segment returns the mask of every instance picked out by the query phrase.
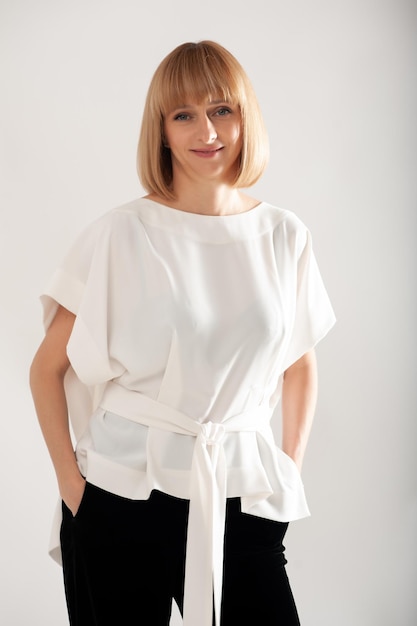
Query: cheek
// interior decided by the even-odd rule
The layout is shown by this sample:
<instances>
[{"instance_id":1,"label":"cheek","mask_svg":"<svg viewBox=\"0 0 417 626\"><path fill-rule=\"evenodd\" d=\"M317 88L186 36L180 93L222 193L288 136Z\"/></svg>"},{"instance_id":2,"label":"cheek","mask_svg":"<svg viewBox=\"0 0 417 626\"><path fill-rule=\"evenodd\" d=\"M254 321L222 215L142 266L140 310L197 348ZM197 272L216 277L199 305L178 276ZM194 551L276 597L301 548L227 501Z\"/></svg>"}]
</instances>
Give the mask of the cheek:
<instances>
[{"instance_id":1,"label":"cheek","mask_svg":"<svg viewBox=\"0 0 417 626\"><path fill-rule=\"evenodd\" d=\"M173 134L170 129L168 125L165 124L163 130L163 135L164 143L170 146L171 143L174 143L173 138Z\"/></svg>"},{"instance_id":2,"label":"cheek","mask_svg":"<svg viewBox=\"0 0 417 626\"><path fill-rule=\"evenodd\" d=\"M169 123L165 123L163 128L164 136L166 142L170 147L174 147L180 142L181 136L177 127Z\"/></svg>"},{"instance_id":3,"label":"cheek","mask_svg":"<svg viewBox=\"0 0 417 626\"><path fill-rule=\"evenodd\" d=\"M239 125L235 125L231 130L231 138L233 142L234 143L238 146L241 147L243 142L242 130L240 124Z\"/></svg>"},{"instance_id":4,"label":"cheek","mask_svg":"<svg viewBox=\"0 0 417 626\"><path fill-rule=\"evenodd\" d=\"M234 148L234 152L237 158L240 156L243 148L243 139L242 134L238 131L234 134L233 143L232 141Z\"/></svg>"}]
</instances>

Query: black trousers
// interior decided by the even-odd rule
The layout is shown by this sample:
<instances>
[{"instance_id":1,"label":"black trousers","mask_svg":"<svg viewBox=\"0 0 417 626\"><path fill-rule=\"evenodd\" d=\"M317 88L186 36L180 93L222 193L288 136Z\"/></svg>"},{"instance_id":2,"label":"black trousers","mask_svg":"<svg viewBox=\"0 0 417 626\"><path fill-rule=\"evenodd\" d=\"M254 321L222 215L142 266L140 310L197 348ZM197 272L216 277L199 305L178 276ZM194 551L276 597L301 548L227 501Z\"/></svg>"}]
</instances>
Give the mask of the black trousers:
<instances>
[{"instance_id":1,"label":"black trousers","mask_svg":"<svg viewBox=\"0 0 417 626\"><path fill-rule=\"evenodd\" d=\"M182 612L188 502L156 491L152 492L148 500L134 501L114 495L87 483L83 500L75 518L63 502L63 520L61 530L64 580L70 626L169 626L172 598L176 601ZM239 497L227 501L223 594L221 626L233 626L250 624L266 626L297 626L300 622L286 573L283 540L288 524L259 518L241 513Z\"/></svg>"}]
</instances>

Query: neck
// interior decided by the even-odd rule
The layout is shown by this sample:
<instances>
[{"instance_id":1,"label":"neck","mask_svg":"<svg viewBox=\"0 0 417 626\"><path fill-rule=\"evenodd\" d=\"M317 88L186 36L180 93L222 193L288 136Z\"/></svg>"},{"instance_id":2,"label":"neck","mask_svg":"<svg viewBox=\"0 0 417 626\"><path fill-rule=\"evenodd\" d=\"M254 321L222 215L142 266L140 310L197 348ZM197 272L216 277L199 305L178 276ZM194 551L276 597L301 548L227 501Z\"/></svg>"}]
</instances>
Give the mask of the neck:
<instances>
[{"instance_id":1,"label":"neck","mask_svg":"<svg viewBox=\"0 0 417 626\"><path fill-rule=\"evenodd\" d=\"M256 206L259 202L229 185L201 185L195 186L189 185L182 188L175 187L174 191L176 198L172 201L168 201L151 194L147 197L161 203L168 205L173 208L187 212L214 216L229 215L247 211Z\"/></svg>"},{"instance_id":2,"label":"neck","mask_svg":"<svg viewBox=\"0 0 417 626\"><path fill-rule=\"evenodd\" d=\"M239 212L241 200L239 191L226 185L200 185L194 187L190 186L174 190L176 197L176 207L184 211L210 215L225 215Z\"/></svg>"}]
</instances>

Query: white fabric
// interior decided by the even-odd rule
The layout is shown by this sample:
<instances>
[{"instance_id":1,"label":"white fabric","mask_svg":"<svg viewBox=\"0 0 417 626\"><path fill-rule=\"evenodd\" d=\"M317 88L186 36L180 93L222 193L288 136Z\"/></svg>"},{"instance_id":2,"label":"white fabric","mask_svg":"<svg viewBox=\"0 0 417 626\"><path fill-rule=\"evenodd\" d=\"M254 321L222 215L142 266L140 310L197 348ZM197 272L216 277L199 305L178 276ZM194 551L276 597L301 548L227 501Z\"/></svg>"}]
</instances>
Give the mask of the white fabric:
<instances>
[{"instance_id":1,"label":"white fabric","mask_svg":"<svg viewBox=\"0 0 417 626\"><path fill-rule=\"evenodd\" d=\"M248 432L257 432L264 438L268 445L274 445L272 433L269 425L271 411L265 406L231 417L220 423L213 421L201 423L157 401L153 400L134 391L128 391L114 383L108 383L100 404L107 410L114 411L123 403L125 410L124 416L154 429L193 436L194 444L189 490L190 507L188 524L187 547L184 594L184 624L200 624L204 626L212 626L212 600L214 591L215 614L220 615L223 561L223 541L225 526L225 506L227 495L227 464L224 446L225 433ZM259 493L251 494L254 499L266 497L273 494L271 488ZM206 531L205 541L201 541L201 531L204 527ZM200 602L192 601L198 597Z\"/></svg>"},{"instance_id":2,"label":"white fabric","mask_svg":"<svg viewBox=\"0 0 417 626\"><path fill-rule=\"evenodd\" d=\"M190 501L184 624L188 626L211 624L212 580L218 612L220 603L225 497L240 496L244 512L286 522L309 515L301 479L293 461L277 448L268 422L279 399L283 371L312 347L326 334L336 320L313 255L308 230L293 213L262 203L247 213L227 216L208 216L182 212L142 198L107 213L88 227L75 242L43 294L46 328L53 318L58 302L78 316L67 348L71 366L65 382L71 420L77 444L77 457L82 473L95 485L126 497L144 499L154 488ZM59 515L55 522L51 554L59 561ZM205 563L200 572L196 558Z\"/></svg>"}]
</instances>

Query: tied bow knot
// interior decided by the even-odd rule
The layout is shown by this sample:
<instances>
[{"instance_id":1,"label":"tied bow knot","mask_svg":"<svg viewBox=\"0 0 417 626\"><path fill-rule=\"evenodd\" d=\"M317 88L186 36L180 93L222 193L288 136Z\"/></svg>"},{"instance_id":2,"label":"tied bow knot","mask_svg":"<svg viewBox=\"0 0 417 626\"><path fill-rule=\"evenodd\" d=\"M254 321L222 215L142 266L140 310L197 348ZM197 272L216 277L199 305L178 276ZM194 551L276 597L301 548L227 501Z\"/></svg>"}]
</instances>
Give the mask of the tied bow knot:
<instances>
[{"instance_id":1,"label":"tied bow knot","mask_svg":"<svg viewBox=\"0 0 417 626\"><path fill-rule=\"evenodd\" d=\"M201 424L201 435L206 444L211 446L221 443L224 437L226 430L223 424L210 421Z\"/></svg>"}]
</instances>

